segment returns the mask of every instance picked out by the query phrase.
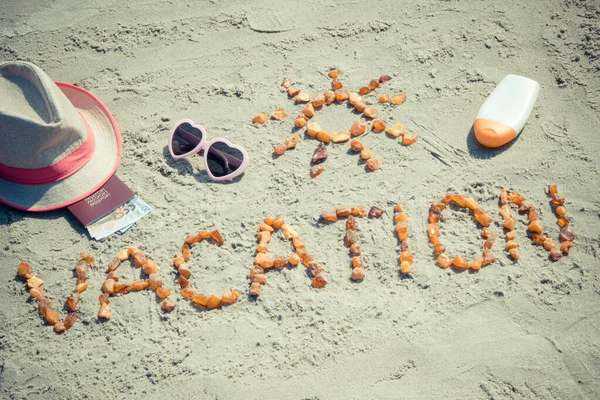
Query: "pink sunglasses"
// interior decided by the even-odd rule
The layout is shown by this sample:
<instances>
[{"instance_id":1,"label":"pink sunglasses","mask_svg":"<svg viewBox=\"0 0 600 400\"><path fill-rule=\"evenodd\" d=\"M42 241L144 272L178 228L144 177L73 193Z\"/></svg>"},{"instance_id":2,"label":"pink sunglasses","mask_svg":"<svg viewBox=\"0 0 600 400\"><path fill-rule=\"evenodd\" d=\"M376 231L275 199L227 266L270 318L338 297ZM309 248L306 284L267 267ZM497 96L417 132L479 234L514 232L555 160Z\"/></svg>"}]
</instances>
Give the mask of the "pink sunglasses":
<instances>
[{"instance_id":1,"label":"pink sunglasses","mask_svg":"<svg viewBox=\"0 0 600 400\"><path fill-rule=\"evenodd\" d=\"M169 134L169 140L168 145L171 156L177 160L196 154L204 152L205 168L207 173L210 178L215 181L231 180L244 172L249 163L249 157L246 151L240 146L232 144L227 140L223 138L216 138L210 141L206 141L206 131L204 127L194 124L193 121L185 119L178 122L172 129Z\"/></svg>"}]
</instances>

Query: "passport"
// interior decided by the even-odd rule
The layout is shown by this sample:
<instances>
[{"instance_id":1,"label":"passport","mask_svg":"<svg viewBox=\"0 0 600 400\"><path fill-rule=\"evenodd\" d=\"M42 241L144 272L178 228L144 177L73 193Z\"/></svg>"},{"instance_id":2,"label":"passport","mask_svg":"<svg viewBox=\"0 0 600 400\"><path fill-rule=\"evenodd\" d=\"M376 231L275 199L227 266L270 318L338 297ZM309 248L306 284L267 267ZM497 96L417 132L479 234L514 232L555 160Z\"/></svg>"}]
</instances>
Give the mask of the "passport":
<instances>
[{"instance_id":1,"label":"passport","mask_svg":"<svg viewBox=\"0 0 600 400\"><path fill-rule=\"evenodd\" d=\"M101 188L89 196L69 206L68 210L86 227L93 222L106 215L124 203L132 199L136 194L128 187L114 174Z\"/></svg>"}]
</instances>

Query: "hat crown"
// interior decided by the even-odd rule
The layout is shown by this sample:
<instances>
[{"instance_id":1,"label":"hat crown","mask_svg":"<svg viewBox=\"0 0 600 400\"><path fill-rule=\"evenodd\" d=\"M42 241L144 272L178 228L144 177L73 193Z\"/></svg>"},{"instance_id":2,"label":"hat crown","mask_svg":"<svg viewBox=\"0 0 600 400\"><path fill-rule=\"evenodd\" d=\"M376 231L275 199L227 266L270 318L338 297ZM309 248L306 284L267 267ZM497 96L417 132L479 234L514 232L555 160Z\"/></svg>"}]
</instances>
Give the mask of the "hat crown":
<instances>
[{"instance_id":1,"label":"hat crown","mask_svg":"<svg viewBox=\"0 0 600 400\"><path fill-rule=\"evenodd\" d=\"M25 62L0 63L0 165L12 168L32 170L50 167L63 160L86 143L92 134L87 128L86 124L73 105L45 72L33 64Z\"/></svg>"}]
</instances>

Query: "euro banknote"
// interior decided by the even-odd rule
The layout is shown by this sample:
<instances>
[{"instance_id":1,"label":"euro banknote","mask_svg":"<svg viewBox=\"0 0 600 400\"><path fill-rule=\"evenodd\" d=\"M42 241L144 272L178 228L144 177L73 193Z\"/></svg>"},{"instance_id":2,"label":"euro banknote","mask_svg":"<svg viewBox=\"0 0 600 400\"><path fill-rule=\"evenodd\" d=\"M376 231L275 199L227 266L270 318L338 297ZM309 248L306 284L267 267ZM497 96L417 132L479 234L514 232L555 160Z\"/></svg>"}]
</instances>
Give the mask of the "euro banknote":
<instances>
[{"instance_id":1,"label":"euro banknote","mask_svg":"<svg viewBox=\"0 0 600 400\"><path fill-rule=\"evenodd\" d=\"M151 208L136 195L135 197L121 205L106 215L91 224L87 228L91 237L97 240L102 239L118 231L124 232L134 224L150 212Z\"/></svg>"}]
</instances>

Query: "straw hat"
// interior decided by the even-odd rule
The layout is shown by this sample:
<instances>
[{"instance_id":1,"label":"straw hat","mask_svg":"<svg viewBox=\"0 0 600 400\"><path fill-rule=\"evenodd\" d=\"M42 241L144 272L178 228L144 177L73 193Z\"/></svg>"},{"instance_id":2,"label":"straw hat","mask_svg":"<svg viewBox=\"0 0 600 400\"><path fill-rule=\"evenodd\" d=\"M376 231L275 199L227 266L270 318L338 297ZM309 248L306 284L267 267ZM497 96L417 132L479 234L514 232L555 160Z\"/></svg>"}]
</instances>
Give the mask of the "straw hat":
<instances>
[{"instance_id":1,"label":"straw hat","mask_svg":"<svg viewBox=\"0 0 600 400\"><path fill-rule=\"evenodd\" d=\"M74 85L58 82L54 83L46 73L32 63L18 62L0 63L0 201L15 208L32 211L47 211L67 206L84 198L98 190L116 171L121 155L121 138L116 122L107 108L91 93Z\"/></svg>"}]
</instances>

